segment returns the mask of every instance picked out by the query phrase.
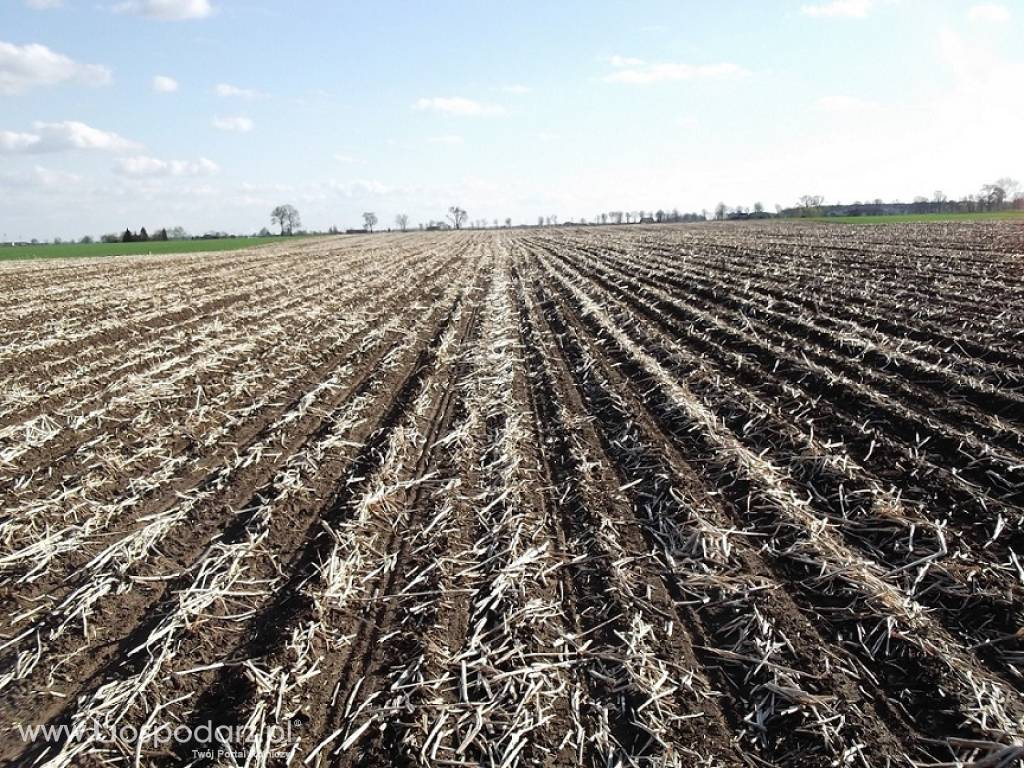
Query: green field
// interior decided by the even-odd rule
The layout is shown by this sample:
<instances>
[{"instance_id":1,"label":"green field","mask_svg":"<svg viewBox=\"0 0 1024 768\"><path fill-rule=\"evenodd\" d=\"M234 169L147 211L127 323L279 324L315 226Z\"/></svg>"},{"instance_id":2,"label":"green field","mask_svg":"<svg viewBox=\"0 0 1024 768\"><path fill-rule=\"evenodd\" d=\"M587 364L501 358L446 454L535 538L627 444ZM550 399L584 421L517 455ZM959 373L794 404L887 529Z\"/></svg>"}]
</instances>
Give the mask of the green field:
<instances>
[{"instance_id":1,"label":"green field","mask_svg":"<svg viewBox=\"0 0 1024 768\"><path fill-rule=\"evenodd\" d=\"M0 247L0 261L26 259L90 257L132 254L159 254L222 251L253 247L270 243L281 243L283 238L275 237L237 237L233 238L160 241L153 241L138 243L47 244Z\"/></svg>"},{"instance_id":2,"label":"green field","mask_svg":"<svg viewBox=\"0 0 1024 768\"><path fill-rule=\"evenodd\" d=\"M1002 211L1000 212L954 213L884 215L854 216L833 216L811 217L802 220L820 222L851 224L876 224L899 223L993 221L1018 221L1024 223L1024 211Z\"/></svg>"}]
</instances>

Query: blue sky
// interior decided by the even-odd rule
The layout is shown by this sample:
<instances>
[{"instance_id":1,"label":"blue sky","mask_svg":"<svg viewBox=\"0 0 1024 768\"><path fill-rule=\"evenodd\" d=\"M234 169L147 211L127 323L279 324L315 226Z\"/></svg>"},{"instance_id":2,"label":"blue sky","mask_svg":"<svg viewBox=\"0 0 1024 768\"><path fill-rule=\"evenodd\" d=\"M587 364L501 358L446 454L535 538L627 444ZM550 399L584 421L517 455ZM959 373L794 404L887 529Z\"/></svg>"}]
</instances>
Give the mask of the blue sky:
<instances>
[{"instance_id":1,"label":"blue sky","mask_svg":"<svg viewBox=\"0 0 1024 768\"><path fill-rule=\"evenodd\" d=\"M272 206L291 201L311 228L358 225L362 211L374 210L385 226L402 212L414 223L442 217L449 204L462 204L471 217L532 222L540 215L588 219L603 210L710 209L720 200L732 205L791 205L801 193L822 194L830 201L930 195L936 188L960 197L1001 176L1024 177L1021 129L1024 124L1024 2L977 3L948 0L796 0L789 2L396 2L374 3L248 0L2 0L0 7L0 196L0 237L76 237L146 225L252 232L267 224Z\"/></svg>"}]
</instances>

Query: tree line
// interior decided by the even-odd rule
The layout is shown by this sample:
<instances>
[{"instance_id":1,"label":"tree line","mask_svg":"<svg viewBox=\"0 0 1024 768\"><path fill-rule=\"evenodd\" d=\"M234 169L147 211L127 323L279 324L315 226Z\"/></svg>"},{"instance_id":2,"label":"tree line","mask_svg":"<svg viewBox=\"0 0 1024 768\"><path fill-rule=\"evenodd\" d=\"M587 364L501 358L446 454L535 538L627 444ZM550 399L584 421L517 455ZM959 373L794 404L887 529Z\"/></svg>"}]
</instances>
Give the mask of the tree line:
<instances>
[{"instance_id":1,"label":"tree line","mask_svg":"<svg viewBox=\"0 0 1024 768\"><path fill-rule=\"evenodd\" d=\"M994 182L982 185L978 193L968 194L959 199L952 199L939 189L928 196L915 196L912 202L888 201L878 198L845 204L841 203L826 204L822 195L802 195L794 206L784 208L777 205L775 215L783 217L851 216L915 214L972 213L1014 211L1024 211L1024 189L1018 181L1004 176ZM720 202L715 211L715 219L738 218L757 218L757 212L764 212L760 204L755 204L753 216L744 206L731 208Z\"/></svg>"},{"instance_id":2,"label":"tree line","mask_svg":"<svg viewBox=\"0 0 1024 768\"><path fill-rule=\"evenodd\" d=\"M135 233L130 228L126 228L123 233L111 233L103 234L100 238L100 242L107 243L124 243L147 242L189 239L189 235L181 226L169 228L164 227L150 234L144 226ZM93 243L93 238L87 235L79 239L80 243Z\"/></svg>"},{"instance_id":3,"label":"tree line","mask_svg":"<svg viewBox=\"0 0 1024 768\"><path fill-rule=\"evenodd\" d=\"M794 206L786 207L776 204L774 213L768 212L760 200L749 207L728 205L724 202L717 203L710 217L707 210L696 212L680 212L677 208L650 210L614 210L600 213L590 218L568 219L561 223L568 225L613 225L647 223L686 223L713 220L753 219L831 215L835 216L878 215L905 213L969 213L993 211L1024 210L1024 191L1017 181L1007 177L981 187L980 193L968 195L959 200L951 200L942 191L935 191L931 197L916 197L912 203L888 202L878 199L868 202L827 205L822 195L802 195ZM453 204L444 218L418 223L419 230L474 229L512 227L512 219L470 219L466 209ZM299 213L291 204L277 206L271 213L271 221L278 225L282 236L293 234L301 224ZM374 232L380 222L376 212L368 211L362 214L363 229L350 229L345 232ZM551 214L536 217L536 226L556 226L560 224L559 215ZM394 228L405 233L409 228L409 215L400 212L394 219ZM335 225L327 231L331 234L341 233Z\"/></svg>"},{"instance_id":4,"label":"tree line","mask_svg":"<svg viewBox=\"0 0 1024 768\"><path fill-rule=\"evenodd\" d=\"M1024 189L1018 181L1005 176L994 182L982 185L978 192L953 200L939 189L928 196L917 196L910 203L877 199L846 204L826 204L822 195L802 195L792 207L776 205L774 213L767 212L762 202L755 202L752 207L730 206L723 202L716 204L711 217L715 220L751 219L783 217L844 216L1024 211ZM707 210L683 213L674 208L648 211L642 209L632 211L614 210L597 214L588 221L586 217L565 220L564 225L615 225L639 223L681 223L707 221L709 217ZM452 205L443 218L418 223L419 230L513 227L513 218L469 220L468 212L459 205ZM151 236L143 226L137 233L128 228L124 232L104 234L99 238L103 243L160 241L190 239L190 235L179 226L171 228L162 228ZM271 210L271 222L280 228L280 236L302 234L300 213L292 204L282 204ZM379 223L377 213L369 211L362 214L364 228L349 230L345 232L374 232ZM395 216L394 227L403 233L409 229L409 216L403 212ZM560 218L553 214L537 217L536 226L557 226ZM225 232L208 232L202 238L230 237ZM85 235L77 241L83 244L95 242L91 235ZM271 236L265 226L257 235L262 237ZM332 225L327 234L339 234L340 230ZM53 243L62 243L62 238L54 238Z\"/></svg>"},{"instance_id":5,"label":"tree line","mask_svg":"<svg viewBox=\"0 0 1024 768\"><path fill-rule=\"evenodd\" d=\"M707 211L681 213L678 209L652 211L613 211L596 214L590 221L585 217L565 220L564 224L597 225L650 222L659 223L671 223L703 221L707 219ZM513 227L512 217L488 219L481 218L470 220L468 212L460 206L452 205L448 210L444 218L418 223L419 230L477 229ZM291 205L279 205L271 212L271 221L280 227L280 235L285 236L292 234L300 224L300 213ZM362 214L363 224L362 229L345 229L344 233L374 232L380 222L376 212L369 211ZM404 233L410 226L409 215L400 212L394 218L394 228ZM537 226L553 226L559 224L559 217L555 215L537 217ZM343 231L335 225L329 228L328 234L339 234Z\"/></svg>"}]
</instances>

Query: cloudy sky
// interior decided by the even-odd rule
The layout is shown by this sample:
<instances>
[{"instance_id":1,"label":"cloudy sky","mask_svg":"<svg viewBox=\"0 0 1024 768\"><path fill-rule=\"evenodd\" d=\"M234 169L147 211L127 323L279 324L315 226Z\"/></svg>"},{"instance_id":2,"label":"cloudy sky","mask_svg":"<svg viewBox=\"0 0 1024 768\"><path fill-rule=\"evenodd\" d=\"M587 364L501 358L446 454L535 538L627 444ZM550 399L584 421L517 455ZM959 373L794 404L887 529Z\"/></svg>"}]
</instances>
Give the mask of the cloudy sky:
<instances>
[{"instance_id":1,"label":"cloudy sky","mask_svg":"<svg viewBox=\"0 0 1024 768\"><path fill-rule=\"evenodd\" d=\"M790 205L803 193L822 194L831 202L880 197L904 200L939 189L959 197L1000 176L1024 177L1024 0L985 4L950 0L810 0L718 3L648 0L497 3L448 0L362 3L314 0L0 0L0 237L70 237L141 226L252 232L269 223L270 208L291 201L308 227L355 226L364 210L374 210L385 225L404 211L413 223L439 217L455 202L479 218L534 222L539 214L576 218L614 209L712 209L716 203Z\"/></svg>"}]
</instances>

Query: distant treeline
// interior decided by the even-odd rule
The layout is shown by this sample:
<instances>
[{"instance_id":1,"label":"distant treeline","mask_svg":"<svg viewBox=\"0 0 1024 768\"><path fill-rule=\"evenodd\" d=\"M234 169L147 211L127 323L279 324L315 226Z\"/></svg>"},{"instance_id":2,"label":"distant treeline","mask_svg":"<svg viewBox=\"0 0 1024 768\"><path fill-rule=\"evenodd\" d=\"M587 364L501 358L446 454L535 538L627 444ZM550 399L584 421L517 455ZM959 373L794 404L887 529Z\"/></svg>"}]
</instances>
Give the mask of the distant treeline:
<instances>
[{"instance_id":1,"label":"distant treeline","mask_svg":"<svg viewBox=\"0 0 1024 768\"><path fill-rule=\"evenodd\" d=\"M908 203L898 202L888 202L878 199L868 202L856 201L850 204L825 204L821 196L806 195L800 198L797 206L778 210L778 215L785 217L826 216L841 216L845 217L920 214L976 213L1012 211L1024 211L1024 191L1016 180L1005 176L992 183L983 185L977 194L970 194L958 200L949 199L942 191L935 191L930 197L920 196Z\"/></svg>"},{"instance_id":2,"label":"distant treeline","mask_svg":"<svg viewBox=\"0 0 1024 768\"><path fill-rule=\"evenodd\" d=\"M145 227L143 227L136 233L127 228L121 235L109 234L101 236L101 241L106 243L119 242L127 243L157 241L165 241L169 240L167 229L162 229L150 236Z\"/></svg>"},{"instance_id":3,"label":"distant treeline","mask_svg":"<svg viewBox=\"0 0 1024 768\"><path fill-rule=\"evenodd\" d=\"M137 233L127 229L122 233L118 234L114 233L102 235L100 241L106 243L126 243L177 240L210 240L234 238L239 236L221 231L210 231L200 235L191 235L183 228L179 226L168 229L163 228L150 235L144 226ZM254 236L265 237L272 236L265 228L259 234ZM79 242L85 243L92 242L92 237L85 236Z\"/></svg>"},{"instance_id":4,"label":"distant treeline","mask_svg":"<svg viewBox=\"0 0 1024 768\"><path fill-rule=\"evenodd\" d=\"M615 210L596 214L589 220L585 217L560 221L558 215L537 216L536 226L564 225L568 226L672 223L776 218L781 217L854 217L1024 211L1024 190L1016 180L1004 176L993 183L983 185L977 194L970 194L958 200L950 199L941 191L936 191L929 197L916 197L912 202L858 201L848 204L826 204L823 195L802 195L793 207L774 206L774 212L768 212L762 202L755 202L752 207L732 206L720 201L711 212L681 212L677 209L639 210ZM194 238L179 225L170 229L162 228L151 236L144 227L137 232L126 229L122 234L104 234L100 240L105 243L228 238L234 236L222 231L210 231ZM459 206L451 206L447 220L431 220L418 228L431 231L448 229L513 227L513 218L487 220L483 219L469 220L466 210ZM299 211L292 205L281 205L274 209L271 219L281 224L281 235L323 234L300 229ZM375 212L363 212L364 227L344 229L351 234L373 232L379 220ZM405 213L396 215L395 226L404 233L408 227L409 217ZM265 226L254 236L263 238L273 236ZM333 225L326 234L340 234L342 230ZM78 242L91 243L94 239L87 235ZM61 243L61 238L54 238L53 243Z\"/></svg>"},{"instance_id":5,"label":"distant treeline","mask_svg":"<svg viewBox=\"0 0 1024 768\"><path fill-rule=\"evenodd\" d=\"M599 214L593 218L592 223L597 224L648 223L677 223L703 221L707 219L706 212L686 212L682 213L677 209L668 210L664 209L659 209L655 211L613 211ZM557 217L552 217L557 224ZM586 223L585 219L580 223Z\"/></svg>"},{"instance_id":6,"label":"distant treeline","mask_svg":"<svg viewBox=\"0 0 1024 768\"><path fill-rule=\"evenodd\" d=\"M1009 211L1024 211L1024 198L993 204L970 196L962 200L954 200L938 201L918 200L909 203L876 201L847 204L822 205L810 208L801 207L785 208L778 214L784 217L823 216L848 217L890 215L994 212Z\"/></svg>"},{"instance_id":7,"label":"distant treeline","mask_svg":"<svg viewBox=\"0 0 1024 768\"><path fill-rule=\"evenodd\" d=\"M161 228L152 234L148 233L146 228L142 227L138 232L134 232L127 227L123 233L110 233L100 236L100 242L107 243L128 243L158 241L178 240L189 239L188 233L181 227L175 227L171 229ZM79 242L85 243L92 242L92 237L84 236Z\"/></svg>"}]
</instances>

